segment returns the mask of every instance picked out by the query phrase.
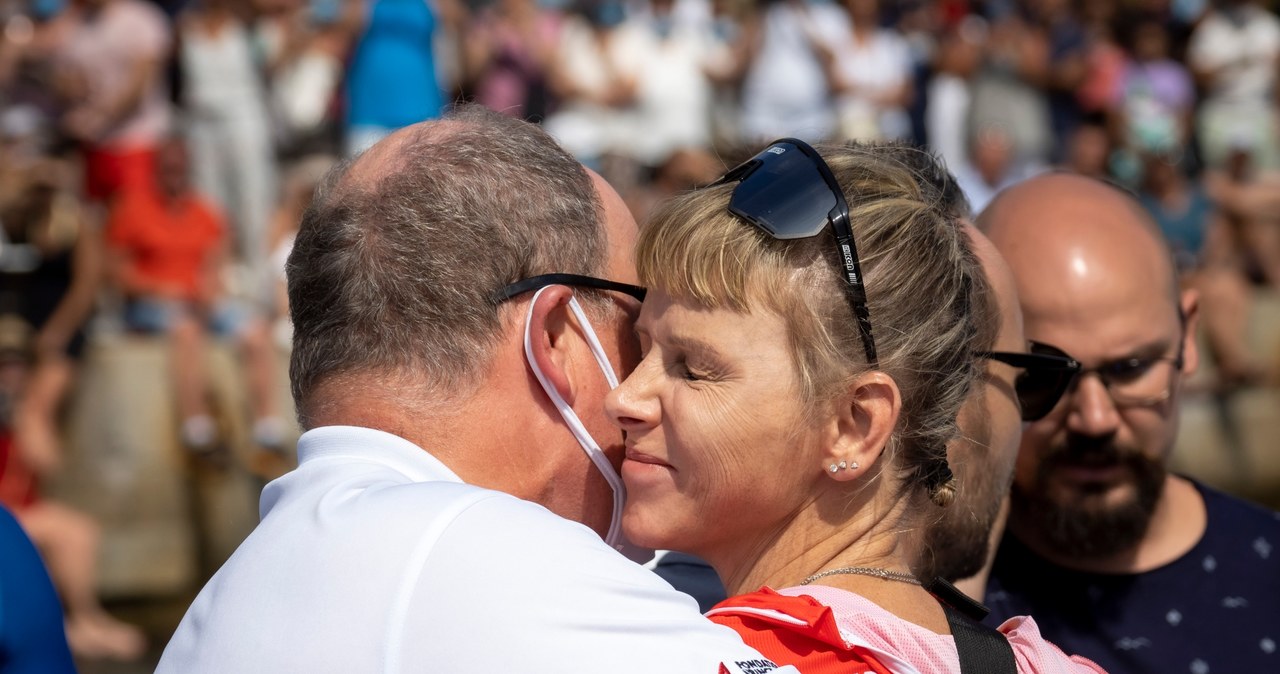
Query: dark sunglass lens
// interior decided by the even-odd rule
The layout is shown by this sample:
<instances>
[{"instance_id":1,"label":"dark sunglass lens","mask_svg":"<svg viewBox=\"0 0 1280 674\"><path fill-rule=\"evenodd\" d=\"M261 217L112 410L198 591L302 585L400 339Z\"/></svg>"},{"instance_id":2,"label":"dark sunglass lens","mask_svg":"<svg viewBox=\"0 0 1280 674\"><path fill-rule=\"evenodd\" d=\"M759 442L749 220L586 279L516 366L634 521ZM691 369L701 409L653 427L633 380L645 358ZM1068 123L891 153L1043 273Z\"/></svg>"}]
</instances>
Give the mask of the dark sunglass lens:
<instances>
[{"instance_id":1,"label":"dark sunglass lens","mask_svg":"<svg viewBox=\"0 0 1280 674\"><path fill-rule=\"evenodd\" d=\"M836 198L812 159L796 146L786 143L779 143L771 146L755 158L761 165L735 187L730 202L730 211L750 221L779 239L795 239L815 236L827 226L827 214L836 206Z\"/></svg>"},{"instance_id":2,"label":"dark sunglass lens","mask_svg":"<svg viewBox=\"0 0 1280 674\"><path fill-rule=\"evenodd\" d=\"M1042 418L1052 411L1069 385L1072 372L1066 369L1034 368L1025 369L1018 377L1015 386L1022 412L1022 418L1026 421L1034 421Z\"/></svg>"}]
</instances>

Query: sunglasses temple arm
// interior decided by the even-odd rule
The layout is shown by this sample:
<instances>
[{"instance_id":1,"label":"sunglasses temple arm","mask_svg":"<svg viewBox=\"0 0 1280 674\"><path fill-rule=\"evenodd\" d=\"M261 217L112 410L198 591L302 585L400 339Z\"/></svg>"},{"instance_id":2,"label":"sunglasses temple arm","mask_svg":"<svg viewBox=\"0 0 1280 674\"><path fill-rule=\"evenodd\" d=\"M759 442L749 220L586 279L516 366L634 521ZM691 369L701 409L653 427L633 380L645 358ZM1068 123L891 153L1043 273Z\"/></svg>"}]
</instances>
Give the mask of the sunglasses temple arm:
<instances>
[{"instance_id":1,"label":"sunglasses temple arm","mask_svg":"<svg viewBox=\"0 0 1280 674\"><path fill-rule=\"evenodd\" d=\"M868 363L874 367L878 365L877 353L872 334L866 293L859 262L850 227L844 218L832 218L833 230L844 273L847 295L851 304L863 343Z\"/></svg>"}]
</instances>

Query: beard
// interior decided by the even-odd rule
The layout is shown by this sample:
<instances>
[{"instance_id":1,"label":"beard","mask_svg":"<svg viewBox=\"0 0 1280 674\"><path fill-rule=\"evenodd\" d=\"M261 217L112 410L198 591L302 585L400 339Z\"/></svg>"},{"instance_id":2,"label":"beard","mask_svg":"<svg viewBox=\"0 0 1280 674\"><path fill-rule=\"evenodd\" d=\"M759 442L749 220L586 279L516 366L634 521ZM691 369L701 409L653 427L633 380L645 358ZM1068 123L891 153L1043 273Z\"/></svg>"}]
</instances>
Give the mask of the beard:
<instances>
[{"instance_id":1,"label":"beard","mask_svg":"<svg viewBox=\"0 0 1280 674\"><path fill-rule=\"evenodd\" d=\"M994 492L994 487L982 489L987 495L974 498L963 491L968 485L962 483L957 491L957 502L947 507L936 522L930 524L925 531L925 550L916 573L923 578L930 579L935 576L953 582L974 576L985 566L989 551L989 539L993 525L999 513L1001 502L999 494Z\"/></svg>"},{"instance_id":2,"label":"beard","mask_svg":"<svg viewBox=\"0 0 1280 674\"><path fill-rule=\"evenodd\" d=\"M964 424L972 430L971 436L958 440L949 454L949 460L958 482L955 502L944 508L928 505L931 510L940 511L925 531L923 553L918 563L917 575L929 580L936 576L952 582L975 576L985 566L990 550L990 537L1005 495L1011 487L1013 464L995 455L997 449L989 446L992 434L990 421L983 414L972 414L965 418Z\"/></svg>"},{"instance_id":3,"label":"beard","mask_svg":"<svg viewBox=\"0 0 1280 674\"><path fill-rule=\"evenodd\" d=\"M1151 458L1135 447L1123 446L1108 438L1069 435L1064 443L1052 447L1040 460L1032 485L1028 488L1015 484L1011 492L1011 519L1019 523L1019 530L1035 532L1036 539L1050 551L1060 556L1106 557L1122 553L1135 547L1144 536L1162 492L1167 473L1163 461ZM1113 484L1087 485L1064 489L1054 481L1055 472L1063 466L1122 467L1130 476L1126 483L1134 492L1122 503L1106 503Z\"/></svg>"}]
</instances>

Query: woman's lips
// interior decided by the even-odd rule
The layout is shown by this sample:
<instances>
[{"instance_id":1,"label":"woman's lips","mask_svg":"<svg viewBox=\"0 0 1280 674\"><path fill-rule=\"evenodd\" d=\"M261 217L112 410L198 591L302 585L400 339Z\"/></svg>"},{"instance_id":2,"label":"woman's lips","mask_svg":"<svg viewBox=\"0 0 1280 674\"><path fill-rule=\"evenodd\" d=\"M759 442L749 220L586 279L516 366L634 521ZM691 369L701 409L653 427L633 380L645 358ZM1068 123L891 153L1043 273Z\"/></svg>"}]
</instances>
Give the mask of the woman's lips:
<instances>
[{"instance_id":1,"label":"woman's lips","mask_svg":"<svg viewBox=\"0 0 1280 674\"><path fill-rule=\"evenodd\" d=\"M670 464L652 455L641 452L632 448L628 447L625 456L626 461L674 469Z\"/></svg>"},{"instance_id":2,"label":"woman's lips","mask_svg":"<svg viewBox=\"0 0 1280 674\"><path fill-rule=\"evenodd\" d=\"M636 490L644 490L650 488L658 488L663 485L668 485L674 479L675 469L669 464L657 457L628 447L624 459L621 470L622 477L628 488L634 494Z\"/></svg>"}]
</instances>

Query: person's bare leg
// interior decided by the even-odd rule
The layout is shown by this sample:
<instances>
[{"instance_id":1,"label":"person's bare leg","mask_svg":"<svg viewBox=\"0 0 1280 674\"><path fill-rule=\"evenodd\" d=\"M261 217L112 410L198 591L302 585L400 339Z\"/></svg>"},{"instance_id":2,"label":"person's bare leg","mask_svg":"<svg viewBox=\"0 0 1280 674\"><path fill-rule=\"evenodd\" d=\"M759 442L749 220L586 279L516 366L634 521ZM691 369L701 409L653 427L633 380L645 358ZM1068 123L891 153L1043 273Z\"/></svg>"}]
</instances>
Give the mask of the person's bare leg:
<instances>
[{"instance_id":1,"label":"person's bare leg","mask_svg":"<svg viewBox=\"0 0 1280 674\"><path fill-rule=\"evenodd\" d=\"M1274 220L1250 219L1246 223L1242 232L1244 245L1248 248L1248 252L1257 262L1267 284L1274 288L1280 288L1280 223Z\"/></svg>"},{"instance_id":2,"label":"person's bare leg","mask_svg":"<svg viewBox=\"0 0 1280 674\"><path fill-rule=\"evenodd\" d=\"M204 326L193 316L184 314L175 320L170 332L171 348L171 366L176 388L178 410L182 425L182 438L187 447L201 452L211 450L216 439L216 429L210 413L206 397L207 393L206 351L207 345Z\"/></svg>"},{"instance_id":3,"label":"person's bare leg","mask_svg":"<svg viewBox=\"0 0 1280 674\"><path fill-rule=\"evenodd\" d=\"M1205 334L1215 358L1219 373L1220 384L1227 386L1254 381L1261 376L1261 370L1250 352L1246 337L1253 292L1239 270L1218 267L1203 271L1197 277L1196 281L1204 300L1201 305L1204 317Z\"/></svg>"},{"instance_id":4,"label":"person's bare leg","mask_svg":"<svg viewBox=\"0 0 1280 674\"><path fill-rule=\"evenodd\" d=\"M97 569L100 534L99 525L86 515L59 503L45 501L14 514L40 552L65 606L66 630L69 645L78 656L90 658L138 659L146 650L146 639L140 630L108 615L99 602L97 594Z\"/></svg>"},{"instance_id":5,"label":"person's bare leg","mask_svg":"<svg viewBox=\"0 0 1280 674\"><path fill-rule=\"evenodd\" d=\"M73 365L67 357L55 357L36 363L33 367L20 401L14 412L14 429L16 445L21 448L25 462L35 474L46 475L55 472L62 462L62 449L57 420L58 411L73 376Z\"/></svg>"},{"instance_id":6,"label":"person's bare leg","mask_svg":"<svg viewBox=\"0 0 1280 674\"><path fill-rule=\"evenodd\" d=\"M266 322L254 320L241 331L239 339L245 370L246 383L254 418L253 437L255 442L267 449L279 449L284 435L284 424L279 416L275 395L277 358Z\"/></svg>"}]
</instances>

